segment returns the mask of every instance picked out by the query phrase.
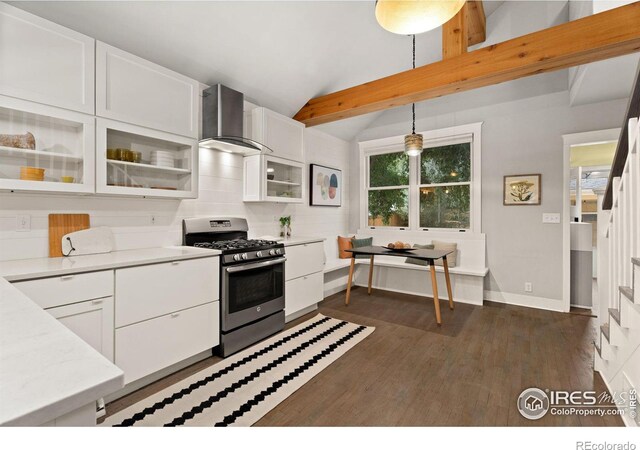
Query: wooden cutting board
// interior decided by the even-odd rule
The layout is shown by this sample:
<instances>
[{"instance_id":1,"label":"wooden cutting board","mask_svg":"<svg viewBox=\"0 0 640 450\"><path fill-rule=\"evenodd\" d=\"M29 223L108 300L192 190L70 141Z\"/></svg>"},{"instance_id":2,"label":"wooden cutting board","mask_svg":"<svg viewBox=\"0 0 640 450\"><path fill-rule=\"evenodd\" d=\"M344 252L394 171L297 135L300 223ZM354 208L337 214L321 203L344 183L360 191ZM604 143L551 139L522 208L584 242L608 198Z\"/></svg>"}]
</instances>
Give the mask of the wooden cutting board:
<instances>
[{"instance_id":1,"label":"wooden cutting board","mask_svg":"<svg viewBox=\"0 0 640 450\"><path fill-rule=\"evenodd\" d=\"M88 214L49 214L49 257L59 257L63 256L61 245L61 240L63 236L69 233L90 228L90 219Z\"/></svg>"}]
</instances>

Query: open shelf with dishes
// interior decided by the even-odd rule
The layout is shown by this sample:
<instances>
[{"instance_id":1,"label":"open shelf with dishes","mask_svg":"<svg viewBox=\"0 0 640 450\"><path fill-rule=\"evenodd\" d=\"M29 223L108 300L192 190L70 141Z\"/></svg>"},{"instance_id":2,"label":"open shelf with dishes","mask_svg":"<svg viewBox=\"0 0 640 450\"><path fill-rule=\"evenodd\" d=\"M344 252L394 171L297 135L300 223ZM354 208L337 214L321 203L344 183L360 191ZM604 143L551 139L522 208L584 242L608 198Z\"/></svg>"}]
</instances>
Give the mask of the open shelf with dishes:
<instances>
[{"instance_id":1,"label":"open shelf with dishes","mask_svg":"<svg viewBox=\"0 0 640 450\"><path fill-rule=\"evenodd\" d=\"M92 116L12 98L0 96L0 189L16 191L63 192L91 193L94 189L95 122Z\"/></svg>"},{"instance_id":2,"label":"open shelf with dishes","mask_svg":"<svg viewBox=\"0 0 640 450\"><path fill-rule=\"evenodd\" d=\"M106 119L97 118L97 178L96 189L98 193L150 197L193 198L197 197L197 140Z\"/></svg>"},{"instance_id":3,"label":"open shelf with dishes","mask_svg":"<svg viewBox=\"0 0 640 450\"><path fill-rule=\"evenodd\" d=\"M303 202L304 189L304 164L298 162L266 155L244 157L244 192L243 199L247 202L264 202L297 203Z\"/></svg>"}]
</instances>

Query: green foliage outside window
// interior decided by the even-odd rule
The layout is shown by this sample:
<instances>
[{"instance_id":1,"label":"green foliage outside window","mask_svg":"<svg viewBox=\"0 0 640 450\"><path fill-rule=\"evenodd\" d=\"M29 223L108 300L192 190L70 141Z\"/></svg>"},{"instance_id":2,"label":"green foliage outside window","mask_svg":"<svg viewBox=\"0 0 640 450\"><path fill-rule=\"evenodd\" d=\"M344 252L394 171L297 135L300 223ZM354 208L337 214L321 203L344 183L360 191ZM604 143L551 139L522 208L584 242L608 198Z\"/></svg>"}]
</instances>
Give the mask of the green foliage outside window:
<instances>
[{"instance_id":1,"label":"green foliage outside window","mask_svg":"<svg viewBox=\"0 0 640 450\"><path fill-rule=\"evenodd\" d=\"M369 225L374 225L376 219L381 219L384 226L408 226L408 189L383 189L369 191L368 199L369 209ZM409 185L409 158L404 152L369 156L369 187L402 186Z\"/></svg>"},{"instance_id":2,"label":"green foliage outside window","mask_svg":"<svg viewBox=\"0 0 640 450\"><path fill-rule=\"evenodd\" d=\"M471 171L470 143L465 143L461 144L449 145L444 146L424 149L421 155L421 184L453 183L470 181Z\"/></svg>"},{"instance_id":3,"label":"green foliage outside window","mask_svg":"<svg viewBox=\"0 0 640 450\"><path fill-rule=\"evenodd\" d=\"M420 227L427 228L450 228L463 229L470 228L470 189L469 185L452 185L438 187L420 188Z\"/></svg>"},{"instance_id":4,"label":"green foliage outside window","mask_svg":"<svg viewBox=\"0 0 640 450\"><path fill-rule=\"evenodd\" d=\"M424 228L453 228L466 229L470 226L471 143L462 143L424 149L419 159L419 198L419 227ZM374 188L390 187L390 189L373 189L368 191L368 225L373 226L390 226L409 227L409 174L410 158L402 152L386 154L374 155L369 156L369 187ZM424 186L434 184L447 184L444 186Z\"/></svg>"}]
</instances>

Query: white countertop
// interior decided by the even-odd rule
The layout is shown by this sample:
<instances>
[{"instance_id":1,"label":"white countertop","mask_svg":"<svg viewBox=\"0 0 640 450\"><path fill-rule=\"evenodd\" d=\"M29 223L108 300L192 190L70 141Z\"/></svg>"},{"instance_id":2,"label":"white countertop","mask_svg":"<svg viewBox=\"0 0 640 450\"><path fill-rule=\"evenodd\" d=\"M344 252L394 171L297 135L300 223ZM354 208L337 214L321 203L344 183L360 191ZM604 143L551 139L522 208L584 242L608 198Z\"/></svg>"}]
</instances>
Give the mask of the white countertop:
<instances>
[{"instance_id":1,"label":"white countertop","mask_svg":"<svg viewBox=\"0 0 640 450\"><path fill-rule=\"evenodd\" d=\"M289 238L285 239L281 237L267 236L263 236L258 238L260 239L273 240L284 243L285 247L288 246L299 245L309 243L317 242L321 242L327 239L323 237L303 236L293 236Z\"/></svg>"},{"instance_id":2,"label":"white countertop","mask_svg":"<svg viewBox=\"0 0 640 450\"><path fill-rule=\"evenodd\" d=\"M8 282L96 271L179 260L218 256L220 251L190 247L168 247L121 251L110 253L70 257L29 259L0 262L0 425L39 425L79 408L124 387L124 375L122 371Z\"/></svg>"},{"instance_id":3,"label":"white countertop","mask_svg":"<svg viewBox=\"0 0 640 450\"><path fill-rule=\"evenodd\" d=\"M4 279L0 278L0 425L40 425L90 403L123 387L124 375L121 370L42 309Z\"/></svg>"},{"instance_id":4,"label":"white countertop","mask_svg":"<svg viewBox=\"0 0 640 450\"><path fill-rule=\"evenodd\" d=\"M67 275L77 273L88 272L172 261L214 256L219 255L219 251L215 250L181 246L176 247L154 248L120 251L108 253L70 257L44 258L6 261L0 263L0 276L8 281L18 281L39 278Z\"/></svg>"}]
</instances>

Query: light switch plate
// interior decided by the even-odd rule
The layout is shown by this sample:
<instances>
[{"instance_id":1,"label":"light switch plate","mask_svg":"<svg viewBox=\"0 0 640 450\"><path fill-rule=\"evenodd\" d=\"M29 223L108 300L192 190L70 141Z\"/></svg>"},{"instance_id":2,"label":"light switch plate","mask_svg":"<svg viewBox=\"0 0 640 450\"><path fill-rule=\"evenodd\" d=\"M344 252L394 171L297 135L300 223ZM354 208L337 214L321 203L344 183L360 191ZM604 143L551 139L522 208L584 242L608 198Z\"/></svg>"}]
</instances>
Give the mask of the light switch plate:
<instances>
[{"instance_id":1,"label":"light switch plate","mask_svg":"<svg viewBox=\"0 0 640 450\"><path fill-rule=\"evenodd\" d=\"M545 223L556 224L560 224L561 222L560 217L560 213L543 213L542 222Z\"/></svg>"}]
</instances>

